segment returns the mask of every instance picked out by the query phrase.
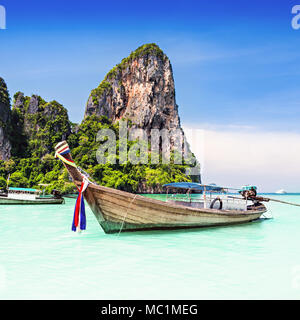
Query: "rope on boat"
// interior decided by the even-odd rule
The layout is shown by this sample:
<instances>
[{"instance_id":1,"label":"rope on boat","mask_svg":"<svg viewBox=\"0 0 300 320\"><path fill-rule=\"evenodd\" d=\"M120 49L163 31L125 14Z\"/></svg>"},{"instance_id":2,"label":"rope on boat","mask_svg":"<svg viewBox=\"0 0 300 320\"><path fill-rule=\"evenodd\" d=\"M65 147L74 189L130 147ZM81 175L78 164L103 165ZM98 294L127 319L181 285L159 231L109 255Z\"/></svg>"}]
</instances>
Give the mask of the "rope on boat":
<instances>
[{"instance_id":1,"label":"rope on boat","mask_svg":"<svg viewBox=\"0 0 300 320\"><path fill-rule=\"evenodd\" d=\"M83 177L84 176L89 182L90 183L98 186L100 185L95 182L96 181L91 180L91 178L89 174L80 167L78 165L77 168Z\"/></svg>"},{"instance_id":2,"label":"rope on boat","mask_svg":"<svg viewBox=\"0 0 300 320\"><path fill-rule=\"evenodd\" d=\"M119 231L118 236L119 236L124 226L125 220L126 218L130 207L134 201L137 195L136 193L133 199L132 199L129 205L123 218L123 219L120 230Z\"/></svg>"}]
</instances>

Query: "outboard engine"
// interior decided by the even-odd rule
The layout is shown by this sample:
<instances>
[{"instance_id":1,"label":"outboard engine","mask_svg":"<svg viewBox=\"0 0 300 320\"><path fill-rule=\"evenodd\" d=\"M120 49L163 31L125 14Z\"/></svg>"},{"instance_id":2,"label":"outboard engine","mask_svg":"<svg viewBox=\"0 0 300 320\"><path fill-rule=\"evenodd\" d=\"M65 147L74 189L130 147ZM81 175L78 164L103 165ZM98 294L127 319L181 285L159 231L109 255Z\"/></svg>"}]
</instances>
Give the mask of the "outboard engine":
<instances>
[{"instance_id":1,"label":"outboard engine","mask_svg":"<svg viewBox=\"0 0 300 320\"><path fill-rule=\"evenodd\" d=\"M255 186L243 186L239 192L245 199L255 199L257 196L257 187Z\"/></svg>"}]
</instances>

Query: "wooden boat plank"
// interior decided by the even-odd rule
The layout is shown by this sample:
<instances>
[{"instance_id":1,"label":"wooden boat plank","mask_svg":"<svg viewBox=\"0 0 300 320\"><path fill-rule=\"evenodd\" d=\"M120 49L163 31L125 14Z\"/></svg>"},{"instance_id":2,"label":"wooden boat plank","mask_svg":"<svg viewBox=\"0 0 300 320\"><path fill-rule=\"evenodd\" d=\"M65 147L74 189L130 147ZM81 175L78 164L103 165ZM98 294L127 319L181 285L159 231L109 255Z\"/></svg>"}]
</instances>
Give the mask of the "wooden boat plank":
<instances>
[{"instance_id":1,"label":"wooden boat plank","mask_svg":"<svg viewBox=\"0 0 300 320\"><path fill-rule=\"evenodd\" d=\"M141 212L140 214L141 209L140 205L133 201L130 203L124 200L119 199L115 199L105 195L103 195L100 200L98 197L98 204L101 206L108 202L111 207L118 207L119 215L123 216L130 214L135 215L133 216L141 217ZM148 222L154 222L160 216L167 220L168 215L170 219L180 220L181 219L180 215L186 216L189 214L183 213L171 213L170 211L166 211L165 208L156 208L147 206L143 206L142 220L148 220Z\"/></svg>"},{"instance_id":2,"label":"wooden boat plank","mask_svg":"<svg viewBox=\"0 0 300 320\"><path fill-rule=\"evenodd\" d=\"M97 202L101 205L104 217L112 214L115 218L116 221L123 221L125 218L125 221L133 223L155 223L155 221L154 220L150 220L143 217L141 217L135 214L130 210L126 211L126 210L125 206L124 208L122 207L123 214L120 214L120 208L115 208L106 204Z\"/></svg>"}]
</instances>

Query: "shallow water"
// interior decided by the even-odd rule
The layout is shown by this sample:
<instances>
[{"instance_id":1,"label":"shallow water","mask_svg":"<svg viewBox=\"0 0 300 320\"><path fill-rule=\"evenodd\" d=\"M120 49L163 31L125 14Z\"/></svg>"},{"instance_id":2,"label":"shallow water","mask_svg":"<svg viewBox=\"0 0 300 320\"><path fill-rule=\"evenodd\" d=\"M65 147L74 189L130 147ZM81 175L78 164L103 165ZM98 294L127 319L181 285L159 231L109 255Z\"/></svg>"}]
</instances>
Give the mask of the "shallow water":
<instances>
[{"instance_id":1,"label":"shallow water","mask_svg":"<svg viewBox=\"0 0 300 320\"><path fill-rule=\"evenodd\" d=\"M91 211L87 208L87 231L81 234L70 232L75 200L67 198L65 206L0 206L0 299L300 299L300 208L271 203L266 204L274 218L236 226L174 231L156 231L107 235L101 229ZM273 195L274 198L300 203L300 195Z\"/></svg>"}]
</instances>

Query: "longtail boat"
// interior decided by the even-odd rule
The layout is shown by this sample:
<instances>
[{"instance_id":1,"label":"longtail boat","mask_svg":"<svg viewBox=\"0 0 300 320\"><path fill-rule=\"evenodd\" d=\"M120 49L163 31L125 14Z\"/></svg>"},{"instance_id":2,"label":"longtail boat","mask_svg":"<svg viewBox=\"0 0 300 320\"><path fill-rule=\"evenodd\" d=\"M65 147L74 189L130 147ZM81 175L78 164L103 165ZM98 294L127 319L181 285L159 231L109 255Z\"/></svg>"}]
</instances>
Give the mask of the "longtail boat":
<instances>
[{"instance_id":1,"label":"longtail boat","mask_svg":"<svg viewBox=\"0 0 300 320\"><path fill-rule=\"evenodd\" d=\"M10 187L12 188L8 188L7 192L0 192L0 205L38 205L63 204L64 200L60 194L50 195L41 195L41 191L36 189L24 188L16 188Z\"/></svg>"},{"instance_id":2,"label":"longtail boat","mask_svg":"<svg viewBox=\"0 0 300 320\"><path fill-rule=\"evenodd\" d=\"M256 201L254 195L251 199L251 188L243 190L243 197L237 197L226 194L227 189L211 185L202 185L195 183L176 184L171 184L164 186L169 190L177 189L181 191L179 198L171 195L164 201L158 200L135 194L98 185L90 181L79 167L77 167L72 158L69 147L65 140L56 146L56 156L61 159L65 167L68 171L74 183L79 191L85 185L83 195L88 204L105 233L118 233L126 231L155 230L187 228L194 228L229 225L244 223L253 221L258 219L268 210L260 201ZM201 199L194 199L192 194L193 190L201 193ZM188 198L182 199L183 194L184 195ZM186 190L185 195L181 190Z\"/></svg>"}]
</instances>

